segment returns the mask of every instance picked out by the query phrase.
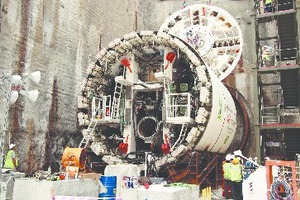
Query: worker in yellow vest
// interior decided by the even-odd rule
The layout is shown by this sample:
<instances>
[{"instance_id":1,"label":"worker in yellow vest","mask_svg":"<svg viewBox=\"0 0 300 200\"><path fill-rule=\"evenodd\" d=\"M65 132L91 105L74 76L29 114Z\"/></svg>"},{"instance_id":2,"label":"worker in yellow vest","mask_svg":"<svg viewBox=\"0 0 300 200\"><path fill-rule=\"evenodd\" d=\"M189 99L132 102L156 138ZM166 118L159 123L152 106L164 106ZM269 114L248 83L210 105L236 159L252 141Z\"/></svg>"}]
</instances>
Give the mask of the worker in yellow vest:
<instances>
[{"instance_id":1,"label":"worker in yellow vest","mask_svg":"<svg viewBox=\"0 0 300 200\"><path fill-rule=\"evenodd\" d=\"M6 155L5 162L3 167L4 169L8 169L12 170L17 171L18 163L16 149L16 145L14 144L10 144L9 146L9 150L7 154Z\"/></svg>"},{"instance_id":2,"label":"worker in yellow vest","mask_svg":"<svg viewBox=\"0 0 300 200\"><path fill-rule=\"evenodd\" d=\"M232 187L233 196L233 200L243 200L243 189L242 191L243 176L242 172L243 168L241 164L240 165L240 160L239 158L235 158L232 160L232 164L230 169L231 175L230 175Z\"/></svg>"},{"instance_id":3,"label":"worker in yellow vest","mask_svg":"<svg viewBox=\"0 0 300 200\"><path fill-rule=\"evenodd\" d=\"M227 154L225 158L225 161L223 161L222 165L224 181L224 190L223 188L224 193L223 196L227 199L231 199L232 197L232 192L231 187L232 189L231 178L231 165L232 165L231 161L234 157L233 155L229 154Z\"/></svg>"},{"instance_id":4,"label":"worker in yellow vest","mask_svg":"<svg viewBox=\"0 0 300 200\"><path fill-rule=\"evenodd\" d=\"M265 0L265 12L267 13L272 12L273 8L272 10L272 0Z\"/></svg>"}]
</instances>

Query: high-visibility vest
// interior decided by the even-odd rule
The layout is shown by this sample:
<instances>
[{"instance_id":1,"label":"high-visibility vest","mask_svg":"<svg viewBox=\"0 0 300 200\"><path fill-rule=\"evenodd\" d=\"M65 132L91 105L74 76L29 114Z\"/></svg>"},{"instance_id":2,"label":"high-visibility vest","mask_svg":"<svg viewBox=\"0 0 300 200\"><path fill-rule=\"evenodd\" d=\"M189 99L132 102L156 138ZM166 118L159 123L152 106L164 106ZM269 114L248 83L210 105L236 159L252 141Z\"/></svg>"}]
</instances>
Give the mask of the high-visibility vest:
<instances>
[{"instance_id":1,"label":"high-visibility vest","mask_svg":"<svg viewBox=\"0 0 300 200\"><path fill-rule=\"evenodd\" d=\"M8 169L14 169L15 165L14 167L12 156L12 155L14 152L13 150L9 150L6 156L5 163L3 167L3 168ZM18 166L18 163L16 158L16 166Z\"/></svg>"},{"instance_id":2,"label":"high-visibility vest","mask_svg":"<svg viewBox=\"0 0 300 200\"><path fill-rule=\"evenodd\" d=\"M231 169L230 169L232 164L229 162L225 162L223 165L224 179L227 180L231 180Z\"/></svg>"},{"instance_id":3,"label":"high-visibility vest","mask_svg":"<svg viewBox=\"0 0 300 200\"><path fill-rule=\"evenodd\" d=\"M266 4L271 4L272 2L272 0L266 0L265 3Z\"/></svg>"},{"instance_id":4,"label":"high-visibility vest","mask_svg":"<svg viewBox=\"0 0 300 200\"><path fill-rule=\"evenodd\" d=\"M269 53L263 53L262 55L262 59L265 61L270 61L271 59L269 58L271 58Z\"/></svg>"},{"instance_id":5,"label":"high-visibility vest","mask_svg":"<svg viewBox=\"0 0 300 200\"><path fill-rule=\"evenodd\" d=\"M232 164L230 169L231 173L230 172L231 176L231 181L239 182L242 181L242 165L238 164L234 165L235 164Z\"/></svg>"}]
</instances>

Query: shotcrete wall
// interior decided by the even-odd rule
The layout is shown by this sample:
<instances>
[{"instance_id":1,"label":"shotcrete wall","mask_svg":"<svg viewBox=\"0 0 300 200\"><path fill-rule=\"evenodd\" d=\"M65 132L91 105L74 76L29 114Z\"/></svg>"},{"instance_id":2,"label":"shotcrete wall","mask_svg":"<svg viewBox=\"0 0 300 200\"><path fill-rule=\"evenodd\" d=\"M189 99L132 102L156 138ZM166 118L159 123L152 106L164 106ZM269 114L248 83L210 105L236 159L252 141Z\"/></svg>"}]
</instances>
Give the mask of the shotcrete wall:
<instances>
[{"instance_id":1,"label":"shotcrete wall","mask_svg":"<svg viewBox=\"0 0 300 200\"><path fill-rule=\"evenodd\" d=\"M10 141L17 144L20 157L20 170L28 173L32 173L39 169L45 169L50 165L57 170L59 166L63 150L66 146L77 147L82 136L79 131L77 119L77 97L81 87L81 80L85 78L87 66L99 51L99 47L104 47L114 39L132 31L151 30L158 30L167 16L181 8L183 1L175 0L167 0L163 1L155 0L93 0L79 1L55 0L49 1L43 0L21 1L1 0L0 37L1 60L0 69L1 76L41 70L42 74L41 82L37 85L27 83L28 89L38 89L40 93L37 101L33 104L23 98L19 98L17 102L10 107L9 114L9 136L6 141ZM252 77L251 70L255 63L254 19L250 16L254 13L252 0L211 0L212 4L228 11L240 24L243 34L244 45L242 58L233 74L223 82L239 90L252 107ZM4 98L7 89L7 85L1 85L1 125L3 124ZM185 4L190 5L197 3L207 3L203 0L197 1L187 0Z\"/></svg>"}]
</instances>

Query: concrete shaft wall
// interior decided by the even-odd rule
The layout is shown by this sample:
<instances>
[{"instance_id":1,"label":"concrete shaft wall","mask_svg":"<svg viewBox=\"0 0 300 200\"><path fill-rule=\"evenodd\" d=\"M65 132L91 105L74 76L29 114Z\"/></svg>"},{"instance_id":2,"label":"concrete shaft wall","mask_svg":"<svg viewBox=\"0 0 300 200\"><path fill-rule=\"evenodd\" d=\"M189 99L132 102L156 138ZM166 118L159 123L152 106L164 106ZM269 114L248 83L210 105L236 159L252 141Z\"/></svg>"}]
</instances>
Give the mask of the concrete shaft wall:
<instances>
[{"instance_id":1,"label":"concrete shaft wall","mask_svg":"<svg viewBox=\"0 0 300 200\"><path fill-rule=\"evenodd\" d=\"M66 146L77 147L82 137L78 127L77 118L77 98L81 88L81 81L85 78L87 65L93 60L100 47L106 48L109 42L129 32L144 30L157 30L169 14L181 9L183 1L168 0L164 1L154 0L90 0L82 1L54 0L50 1L42 0L31 1L27 0L21 1L1 0L1 4L0 61L1 76L41 70L42 74L42 79L39 85L27 84L28 89L38 89L40 93L38 99L34 104L21 97L16 103L9 107L9 136L10 141L17 144L20 157L20 170L28 173L32 173L39 169L45 169L50 165L58 169L63 151ZM251 0L212 0L211 3L228 11L239 22L244 35L245 46L241 61L233 74L224 81L240 91L251 104L252 100L251 68L253 67L255 59L254 48L255 44L254 37L254 24L251 16L253 12L253 4ZM4 95L7 91L6 86L1 85L1 113L4 113ZM206 2L205 0L197 1L186 1L187 5ZM1 126L3 123L3 114L1 114Z\"/></svg>"}]
</instances>

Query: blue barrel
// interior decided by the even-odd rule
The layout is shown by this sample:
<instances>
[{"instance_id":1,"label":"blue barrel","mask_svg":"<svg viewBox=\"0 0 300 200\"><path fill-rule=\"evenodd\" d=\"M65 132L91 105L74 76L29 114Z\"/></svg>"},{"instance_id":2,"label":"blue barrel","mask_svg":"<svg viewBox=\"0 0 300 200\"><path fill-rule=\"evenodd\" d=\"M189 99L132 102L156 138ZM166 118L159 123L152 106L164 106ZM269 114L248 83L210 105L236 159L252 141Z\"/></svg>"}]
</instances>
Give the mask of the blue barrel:
<instances>
[{"instance_id":1,"label":"blue barrel","mask_svg":"<svg viewBox=\"0 0 300 200\"><path fill-rule=\"evenodd\" d=\"M105 188L104 191L100 191L99 195L100 199L107 200L115 200L116 195L116 191L117 177L115 176L101 176L100 179L100 181L104 187Z\"/></svg>"}]
</instances>

